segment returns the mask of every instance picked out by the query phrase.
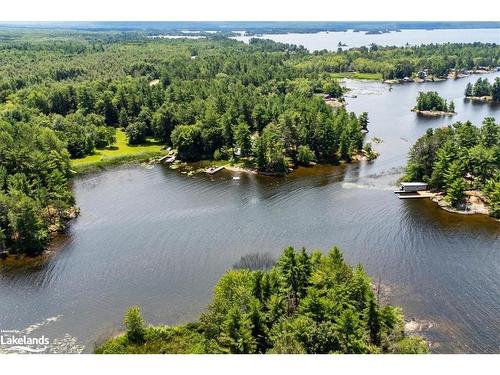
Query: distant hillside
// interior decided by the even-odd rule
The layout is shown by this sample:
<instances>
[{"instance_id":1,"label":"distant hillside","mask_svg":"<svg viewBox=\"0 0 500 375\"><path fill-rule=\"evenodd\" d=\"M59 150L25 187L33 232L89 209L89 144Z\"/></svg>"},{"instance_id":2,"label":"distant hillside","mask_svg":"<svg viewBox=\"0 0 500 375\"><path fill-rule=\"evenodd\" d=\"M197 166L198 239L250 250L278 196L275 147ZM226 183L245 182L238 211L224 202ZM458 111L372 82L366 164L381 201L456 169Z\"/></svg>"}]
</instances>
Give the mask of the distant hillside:
<instances>
[{"instance_id":1,"label":"distant hillside","mask_svg":"<svg viewBox=\"0 0 500 375\"><path fill-rule=\"evenodd\" d=\"M451 29L500 28L500 22L496 21L480 22L446 22L440 21L430 22L400 21L368 22L316 22L312 21L302 22L280 22L276 21L248 22L241 21L221 22L195 22L191 21L173 22L140 22L129 21L125 22L22 22L0 23L0 27L33 28L54 28L88 30L100 31L109 30L126 31L139 30L156 31L160 30L171 31L179 30L202 31L218 31L227 32L237 30L243 30L250 33L282 33L293 32L304 33L326 31L341 31L351 29L361 31L393 31L405 29Z\"/></svg>"}]
</instances>

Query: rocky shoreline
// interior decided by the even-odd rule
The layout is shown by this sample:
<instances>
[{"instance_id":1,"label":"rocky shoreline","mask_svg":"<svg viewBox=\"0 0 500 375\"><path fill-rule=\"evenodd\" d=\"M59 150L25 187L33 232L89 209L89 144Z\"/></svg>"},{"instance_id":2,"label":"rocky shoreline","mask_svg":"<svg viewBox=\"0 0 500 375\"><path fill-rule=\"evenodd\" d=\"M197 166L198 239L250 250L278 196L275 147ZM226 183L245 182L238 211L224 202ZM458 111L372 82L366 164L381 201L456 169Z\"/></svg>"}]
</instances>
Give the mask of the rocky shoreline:
<instances>
[{"instance_id":1,"label":"rocky shoreline","mask_svg":"<svg viewBox=\"0 0 500 375\"><path fill-rule=\"evenodd\" d=\"M493 100L492 96L465 96L464 99L466 100L478 102L489 103L500 103Z\"/></svg>"},{"instance_id":2,"label":"rocky shoreline","mask_svg":"<svg viewBox=\"0 0 500 375\"><path fill-rule=\"evenodd\" d=\"M51 248L53 240L57 238L68 226L71 221L78 217L80 210L78 206L73 206L64 211L63 215L60 216L56 209L52 207L46 207L46 213L47 219L51 222L48 229L51 239L46 249L37 254L13 253L10 248L0 253L0 260L2 263L12 261L16 262L22 259L37 259L52 252Z\"/></svg>"},{"instance_id":3,"label":"rocky shoreline","mask_svg":"<svg viewBox=\"0 0 500 375\"><path fill-rule=\"evenodd\" d=\"M454 208L447 202L443 193L437 193L430 199L442 209L449 212L456 213L464 215L469 215L480 214L489 216L490 214L489 208L486 199L482 193L474 190L464 191L465 197L464 201L459 208Z\"/></svg>"},{"instance_id":4,"label":"rocky shoreline","mask_svg":"<svg viewBox=\"0 0 500 375\"><path fill-rule=\"evenodd\" d=\"M435 117L446 116L453 116L457 114L456 112L439 111L427 110L422 110L412 109L411 111L416 113L420 115L427 116Z\"/></svg>"}]
</instances>

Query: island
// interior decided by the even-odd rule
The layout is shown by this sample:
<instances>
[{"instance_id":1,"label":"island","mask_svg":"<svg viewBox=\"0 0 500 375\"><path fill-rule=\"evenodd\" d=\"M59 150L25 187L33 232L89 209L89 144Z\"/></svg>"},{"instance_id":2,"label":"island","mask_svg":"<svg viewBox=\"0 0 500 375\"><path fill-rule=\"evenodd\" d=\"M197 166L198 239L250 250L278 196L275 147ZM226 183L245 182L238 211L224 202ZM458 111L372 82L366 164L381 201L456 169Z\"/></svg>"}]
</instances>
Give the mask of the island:
<instances>
[{"instance_id":1,"label":"island","mask_svg":"<svg viewBox=\"0 0 500 375\"><path fill-rule=\"evenodd\" d=\"M444 99L435 91L431 91L429 92L420 92L417 98L417 102L415 106L412 111L425 116L452 116L456 114L455 109L455 105L453 101L448 102Z\"/></svg>"},{"instance_id":2,"label":"island","mask_svg":"<svg viewBox=\"0 0 500 375\"><path fill-rule=\"evenodd\" d=\"M475 101L484 102L500 102L500 77L497 77L491 85L487 78L479 78L474 84L470 83L467 84L464 95L466 99Z\"/></svg>"},{"instance_id":3,"label":"island","mask_svg":"<svg viewBox=\"0 0 500 375\"><path fill-rule=\"evenodd\" d=\"M360 265L352 267L346 263L339 248L334 247L325 255L318 251L310 253L303 249L298 251L288 246L271 269L261 269L270 263L243 262L222 276L215 287L211 303L198 321L180 326L146 326L138 306L131 307L124 316L125 332L97 346L94 353L103 354L190 354L262 354L397 353L416 354L429 352L428 343L413 333L406 333L404 317L400 308L389 305L381 306L377 296L378 292Z\"/></svg>"},{"instance_id":4,"label":"island","mask_svg":"<svg viewBox=\"0 0 500 375\"><path fill-rule=\"evenodd\" d=\"M299 46L254 38L247 44L231 39L226 35L205 33L203 38L154 38L139 32L74 31L69 39L65 30L38 30L34 33L28 29L14 29L0 32L0 53L3 59L0 68L0 250L2 256L22 254L37 255L47 249L52 238L64 230L78 212L71 187L73 176L128 162L152 163L160 159L181 170L185 165L194 170L213 171L222 166L271 176L285 176L296 168L321 163L336 165L364 160L373 160L378 154L371 143L366 142L367 116L353 113L345 108L343 78L381 79L404 79L427 67L436 75L445 75L452 69L475 69L475 60L497 65L499 47L488 43L429 45L414 47L362 47L336 52L310 52ZM459 60L444 60L443 55L459 56ZM450 114L453 110L451 102L446 109ZM430 110L445 110L431 105Z\"/></svg>"},{"instance_id":5,"label":"island","mask_svg":"<svg viewBox=\"0 0 500 375\"><path fill-rule=\"evenodd\" d=\"M442 208L449 211L465 214L484 214L500 220L500 124L496 123L494 118L489 117L484 119L482 127L478 127L469 122L457 122L450 126L433 130L429 129L410 149L408 161L403 181L422 181L428 184L431 193L430 198Z\"/></svg>"}]
</instances>

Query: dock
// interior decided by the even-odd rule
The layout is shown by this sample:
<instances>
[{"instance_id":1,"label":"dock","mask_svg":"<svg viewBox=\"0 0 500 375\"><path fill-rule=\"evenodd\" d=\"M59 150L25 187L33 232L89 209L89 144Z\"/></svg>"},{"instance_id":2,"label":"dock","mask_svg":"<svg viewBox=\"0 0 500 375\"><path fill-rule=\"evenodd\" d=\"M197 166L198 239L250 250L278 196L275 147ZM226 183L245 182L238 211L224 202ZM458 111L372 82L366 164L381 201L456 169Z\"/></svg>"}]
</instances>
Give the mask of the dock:
<instances>
[{"instance_id":1,"label":"dock","mask_svg":"<svg viewBox=\"0 0 500 375\"><path fill-rule=\"evenodd\" d=\"M210 175L213 175L218 172L226 168L223 166L219 166L221 167L211 167L206 170L206 173Z\"/></svg>"},{"instance_id":2,"label":"dock","mask_svg":"<svg viewBox=\"0 0 500 375\"><path fill-rule=\"evenodd\" d=\"M165 155L158 160L159 162L172 163L176 160L176 157L174 156L169 155Z\"/></svg>"},{"instance_id":3,"label":"dock","mask_svg":"<svg viewBox=\"0 0 500 375\"><path fill-rule=\"evenodd\" d=\"M394 192L398 194L398 198L401 199L416 199L427 198L431 198L435 196L435 193L431 193L430 191L419 191L408 193L397 191Z\"/></svg>"}]
</instances>

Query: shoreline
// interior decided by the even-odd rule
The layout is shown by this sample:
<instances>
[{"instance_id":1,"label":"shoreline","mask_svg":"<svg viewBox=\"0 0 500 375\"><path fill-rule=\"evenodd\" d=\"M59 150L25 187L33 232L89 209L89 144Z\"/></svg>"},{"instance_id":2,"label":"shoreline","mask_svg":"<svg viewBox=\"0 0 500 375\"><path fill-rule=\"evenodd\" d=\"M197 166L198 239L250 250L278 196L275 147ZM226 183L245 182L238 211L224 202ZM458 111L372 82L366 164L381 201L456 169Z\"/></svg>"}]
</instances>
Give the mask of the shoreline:
<instances>
[{"instance_id":1,"label":"shoreline","mask_svg":"<svg viewBox=\"0 0 500 375\"><path fill-rule=\"evenodd\" d=\"M338 165L359 163L360 162L365 161L369 162L374 160L381 154L374 150L374 157L370 158L364 150L360 150L354 154L353 154L350 161L340 160L336 162L312 162L308 165L289 164L289 173L284 174L262 171L257 170L259 169L228 164L224 164L219 161L209 160L204 160L196 162L187 162L179 160L171 164L165 164L169 169L178 170L183 174L190 176L195 174L206 173L208 167L221 167L231 172L237 172L270 177L285 177L289 174L291 174L300 167L307 168L313 168L319 165ZM158 163L163 164L157 160L153 160L152 164Z\"/></svg>"},{"instance_id":2,"label":"shoreline","mask_svg":"<svg viewBox=\"0 0 500 375\"><path fill-rule=\"evenodd\" d=\"M489 207L484 196L480 191L474 190L466 190L464 193L464 200L462 204L464 209L452 207L445 198L444 192L440 191L425 191L426 195L425 196L441 209L448 212L463 215L484 215L500 223L500 220L490 215Z\"/></svg>"},{"instance_id":3,"label":"shoreline","mask_svg":"<svg viewBox=\"0 0 500 375\"><path fill-rule=\"evenodd\" d=\"M79 217L80 209L77 205L73 205L65 211L65 216L64 220L59 219L55 222L48 225L48 230L50 238L46 247L46 248L37 253L19 252L12 252L12 249L6 248L4 251L0 252L0 266L10 263L19 261L23 262L27 259L34 262L50 254L55 252L53 248L57 242L57 238L62 238L64 234L73 221ZM46 209L50 212L50 207Z\"/></svg>"},{"instance_id":4,"label":"shoreline","mask_svg":"<svg viewBox=\"0 0 500 375\"><path fill-rule=\"evenodd\" d=\"M469 101L479 102L491 104L500 104L500 102L498 101L494 101L492 97L493 96L466 96L465 95L464 100Z\"/></svg>"},{"instance_id":5,"label":"shoreline","mask_svg":"<svg viewBox=\"0 0 500 375\"><path fill-rule=\"evenodd\" d=\"M415 109L411 109L411 111L416 113L419 115L433 117L449 116L453 116L457 114L457 112L438 111L430 110L418 110L414 108Z\"/></svg>"},{"instance_id":6,"label":"shoreline","mask_svg":"<svg viewBox=\"0 0 500 375\"><path fill-rule=\"evenodd\" d=\"M470 70L465 72L465 74L461 73L456 75L456 76L451 73L448 74L447 77L436 77L432 76L424 78L418 78L418 77L406 79L386 79L381 82L390 85L394 84L417 83L426 83L441 82L449 80L453 80L465 78L469 76L474 75L488 74L498 72L497 68L490 68L486 69Z\"/></svg>"},{"instance_id":7,"label":"shoreline","mask_svg":"<svg viewBox=\"0 0 500 375\"><path fill-rule=\"evenodd\" d=\"M438 207L448 212L453 213L464 215L484 215L500 223L500 219L490 216L489 206L486 202L484 197L481 192L474 190L469 190L464 192L465 197L464 204L464 209L460 209L452 207L445 199L443 192L438 192L433 196L429 198L433 203L437 204Z\"/></svg>"},{"instance_id":8,"label":"shoreline","mask_svg":"<svg viewBox=\"0 0 500 375\"><path fill-rule=\"evenodd\" d=\"M168 154L164 151L153 151L149 152L143 152L134 154L111 157L104 157L100 160L83 164L70 166L75 176L78 176L95 173L122 165L149 162L163 156Z\"/></svg>"}]
</instances>

